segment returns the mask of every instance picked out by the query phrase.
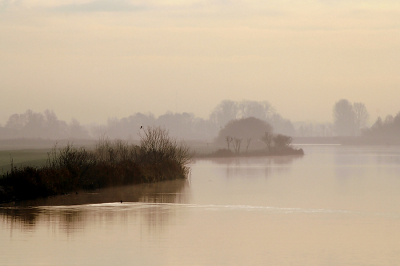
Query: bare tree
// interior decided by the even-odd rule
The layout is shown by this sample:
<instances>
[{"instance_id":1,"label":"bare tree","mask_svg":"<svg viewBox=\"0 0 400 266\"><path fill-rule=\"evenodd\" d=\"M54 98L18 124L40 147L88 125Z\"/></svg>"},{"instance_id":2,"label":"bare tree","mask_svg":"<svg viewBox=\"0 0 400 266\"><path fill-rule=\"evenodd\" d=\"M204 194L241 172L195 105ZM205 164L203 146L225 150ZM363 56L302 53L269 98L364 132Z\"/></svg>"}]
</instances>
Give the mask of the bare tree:
<instances>
[{"instance_id":1,"label":"bare tree","mask_svg":"<svg viewBox=\"0 0 400 266\"><path fill-rule=\"evenodd\" d=\"M274 109L272 107L267 101L262 102L243 100L237 104L240 112L240 116L243 118L250 117L254 117L262 120L266 120L274 113Z\"/></svg>"},{"instance_id":2,"label":"bare tree","mask_svg":"<svg viewBox=\"0 0 400 266\"><path fill-rule=\"evenodd\" d=\"M247 153L250 143L252 138L248 138L247 140L246 153Z\"/></svg>"},{"instance_id":3,"label":"bare tree","mask_svg":"<svg viewBox=\"0 0 400 266\"><path fill-rule=\"evenodd\" d=\"M369 118L369 114L364 104L365 103L358 102L360 103L354 103L353 106L354 111L355 115L355 119L358 131L359 133L361 129L365 128Z\"/></svg>"},{"instance_id":4,"label":"bare tree","mask_svg":"<svg viewBox=\"0 0 400 266\"><path fill-rule=\"evenodd\" d=\"M224 100L217 106L215 108L211 114L210 116L210 120L217 125L222 128L224 126L231 120L233 120L237 118L238 110L238 105L236 102L228 100Z\"/></svg>"},{"instance_id":5,"label":"bare tree","mask_svg":"<svg viewBox=\"0 0 400 266\"><path fill-rule=\"evenodd\" d=\"M166 160L173 160L183 165L187 165L191 161L191 156L188 147L182 142L178 143L176 139L169 137L169 132L165 128L159 127L148 127L139 134L141 138L140 144L140 148L139 153L141 161L139 163L144 163L154 165Z\"/></svg>"},{"instance_id":6,"label":"bare tree","mask_svg":"<svg viewBox=\"0 0 400 266\"><path fill-rule=\"evenodd\" d=\"M71 123L69 125L70 132L70 136L73 138L78 138L85 139L89 138L89 136L88 132L79 122L79 121L73 118L71 121Z\"/></svg>"},{"instance_id":7,"label":"bare tree","mask_svg":"<svg viewBox=\"0 0 400 266\"><path fill-rule=\"evenodd\" d=\"M233 138L229 136L226 136L227 147L229 151L230 149L230 145L233 141Z\"/></svg>"},{"instance_id":8,"label":"bare tree","mask_svg":"<svg viewBox=\"0 0 400 266\"><path fill-rule=\"evenodd\" d=\"M235 153L240 153L240 148L242 139L236 138L236 136L233 140L233 145Z\"/></svg>"},{"instance_id":9,"label":"bare tree","mask_svg":"<svg viewBox=\"0 0 400 266\"><path fill-rule=\"evenodd\" d=\"M353 107L353 106L349 101L345 99L340 99L334 106L333 111L334 125L336 133L341 136L354 136L357 130L356 117Z\"/></svg>"},{"instance_id":10,"label":"bare tree","mask_svg":"<svg viewBox=\"0 0 400 266\"><path fill-rule=\"evenodd\" d=\"M262 136L261 140L266 143L268 151L271 151L272 146L273 142L273 138L274 134L270 131L266 131L264 135L265 136Z\"/></svg>"}]
</instances>

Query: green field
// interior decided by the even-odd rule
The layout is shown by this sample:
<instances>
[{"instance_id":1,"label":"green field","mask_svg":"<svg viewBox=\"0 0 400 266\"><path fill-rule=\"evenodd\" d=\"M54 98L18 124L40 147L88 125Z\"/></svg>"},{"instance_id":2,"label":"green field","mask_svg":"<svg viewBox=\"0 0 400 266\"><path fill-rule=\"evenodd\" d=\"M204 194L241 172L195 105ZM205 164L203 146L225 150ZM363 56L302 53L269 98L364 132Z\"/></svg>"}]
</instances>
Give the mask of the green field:
<instances>
[{"instance_id":1,"label":"green field","mask_svg":"<svg viewBox=\"0 0 400 266\"><path fill-rule=\"evenodd\" d=\"M11 159L14 166L18 167L22 165L37 166L41 166L45 164L48 157L48 152L52 149L26 149L22 150L0 150L0 174L10 171L11 167Z\"/></svg>"},{"instance_id":2,"label":"green field","mask_svg":"<svg viewBox=\"0 0 400 266\"><path fill-rule=\"evenodd\" d=\"M47 153L53 149L56 145L58 149L71 144L75 147L84 147L89 149L93 149L95 144L95 140L59 140L27 139L13 139L11 140L0 140L0 174L10 171L11 167L11 159L12 157L14 166L18 167L22 165L37 166L41 166L45 164L48 157Z\"/></svg>"}]
</instances>

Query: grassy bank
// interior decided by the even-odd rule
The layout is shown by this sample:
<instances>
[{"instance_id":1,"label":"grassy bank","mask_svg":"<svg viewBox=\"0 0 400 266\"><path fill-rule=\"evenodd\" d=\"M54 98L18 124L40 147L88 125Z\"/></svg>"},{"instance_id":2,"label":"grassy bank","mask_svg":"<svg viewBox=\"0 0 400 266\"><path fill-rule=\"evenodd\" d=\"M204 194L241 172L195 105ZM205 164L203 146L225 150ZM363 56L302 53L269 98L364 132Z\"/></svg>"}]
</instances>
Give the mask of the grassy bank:
<instances>
[{"instance_id":1,"label":"grassy bank","mask_svg":"<svg viewBox=\"0 0 400 266\"><path fill-rule=\"evenodd\" d=\"M145 183L186 178L190 170L188 165L191 158L188 148L168 136L168 131L161 128L149 128L142 131L140 145L133 145L120 140L114 141L102 139L97 142L94 149L75 148L71 144L59 149L55 147L49 152L46 164L40 167L32 166L15 166L11 162L11 170L0 177L0 202L29 199L69 193L84 189L92 189L136 183Z\"/></svg>"}]
</instances>

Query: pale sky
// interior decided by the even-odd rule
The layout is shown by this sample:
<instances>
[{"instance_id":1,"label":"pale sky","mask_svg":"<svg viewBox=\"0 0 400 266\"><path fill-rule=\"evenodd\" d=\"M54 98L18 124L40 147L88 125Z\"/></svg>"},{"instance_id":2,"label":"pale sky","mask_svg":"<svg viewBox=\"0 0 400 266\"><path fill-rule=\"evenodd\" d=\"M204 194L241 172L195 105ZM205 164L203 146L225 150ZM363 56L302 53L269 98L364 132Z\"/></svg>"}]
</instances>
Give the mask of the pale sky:
<instances>
[{"instance_id":1,"label":"pale sky","mask_svg":"<svg viewBox=\"0 0 400 266\"><path fill-rule=\"evenodd\" d=\"M285 0L281 1L271 0L248 1L244 0L163 0L94 0L0 0L0 123L4 124L11 114L25 112L28 108L38 112L53 109L60 119L68 121L75 118L84 123L105 123L109 117L122 118L138 112L152 112L157 116L167 112L191 112L206 119L214 107L224 99L269 101L281 115L294 121L310 121L323 122L332 120L332 106L341 98L365 103L373 121L378 116L394 115L400 111L400 2L392 0L371 1L351 0Z\"/></svg>"}]
</instances>

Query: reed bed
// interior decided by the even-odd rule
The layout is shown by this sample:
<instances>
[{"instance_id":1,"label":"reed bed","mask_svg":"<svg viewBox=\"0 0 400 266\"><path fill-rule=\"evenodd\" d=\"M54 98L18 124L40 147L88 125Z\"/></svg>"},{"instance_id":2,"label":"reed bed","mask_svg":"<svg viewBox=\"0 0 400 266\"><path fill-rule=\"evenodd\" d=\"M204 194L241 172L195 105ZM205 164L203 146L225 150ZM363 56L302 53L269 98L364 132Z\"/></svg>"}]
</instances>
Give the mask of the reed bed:
<instances>
[{"instance_id":1,"label":"reed bed","mask_svg":"<svg viewBox=\"0 0 400 266\"><path fill-rule=\"evenodd\" d=\"M17 167L11 166L11 171L4 174L0 179L0 202L30 199L74 192L81 190L93 189L130 184L155 182L169 180L187 178L190 170L191 155L187 146L169 137L167 129L157 127L150 127L142 131L140 145L133 145L121 140L112 141L106 138L99 139L94 149L76 148L71 144L61 148L54 147L48 154L47 163L41 167L25 166Z\"/></svg>"}]
</instances>

